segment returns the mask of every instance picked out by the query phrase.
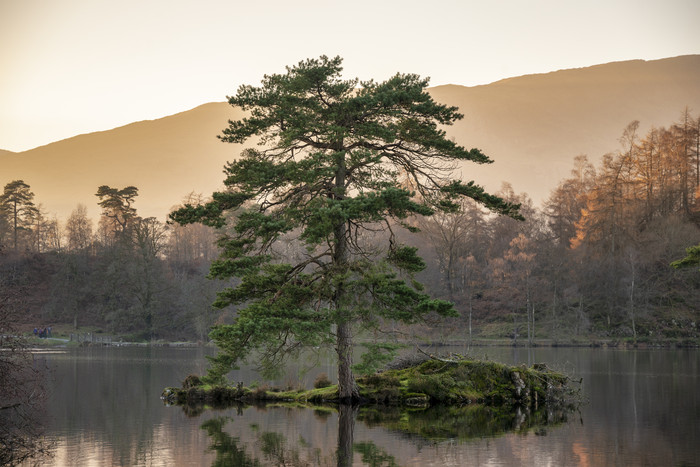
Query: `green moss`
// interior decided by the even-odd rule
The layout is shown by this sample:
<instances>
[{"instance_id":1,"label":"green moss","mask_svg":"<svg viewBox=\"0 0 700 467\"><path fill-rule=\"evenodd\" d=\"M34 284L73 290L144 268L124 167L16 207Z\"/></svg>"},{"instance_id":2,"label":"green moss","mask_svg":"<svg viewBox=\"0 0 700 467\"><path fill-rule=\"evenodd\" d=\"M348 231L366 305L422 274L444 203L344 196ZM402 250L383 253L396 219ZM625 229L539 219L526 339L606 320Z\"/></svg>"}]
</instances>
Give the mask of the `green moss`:
<instances>
[{"instance_id":1,"label":"green moss","mask_svg":"<svg viewBox=\"0 0 700 467\"><path fill-rule=\"evenodd\" d=\"M491 406L515 405L536 406L543 403L562 403L575 398L575 391L569 387L569 380L565 375L551 371L543 365L530 368L524 366L512 367L498 363L470 360L451 361L429 360L415 366L398 370L390 370L357 379L361 398L367 402L389 405L422 406L438 404L459 405L479 403ZM228 401L252 401L256 400L273 401L294 401L302 403L320 403L338 401L338 390L336 385L308 390L295 390L281 391L260 387L253 390L242 387L225 387L191 386L193 379L189 379L190 387L186 389L167 388L162 397L169 402L178 404L201 401L218 404Z\"/></svg>"},{"instance_id":2,"label":"green moss","mask_svg":"<svg viewBox=\"0 0 700 467\"><path fill-rule=\"evenodd\" d=\"M376 393L382 384L385 392L389 388L399 389L399 404L409 398L413 399L421 395L428 397L431 404L437 403L454 404L484 403L496 405L507 403L536 403L556 398L559 390L567 389L568 379L565 375L553 372L542 365L538 368L512 367L498 363L469 360L449 361L430 360L416 366L404 369L387 371L372 380L365 380L365 389ZM386 383L392 381L391 385Z\"/></svg>"}]
</instances>

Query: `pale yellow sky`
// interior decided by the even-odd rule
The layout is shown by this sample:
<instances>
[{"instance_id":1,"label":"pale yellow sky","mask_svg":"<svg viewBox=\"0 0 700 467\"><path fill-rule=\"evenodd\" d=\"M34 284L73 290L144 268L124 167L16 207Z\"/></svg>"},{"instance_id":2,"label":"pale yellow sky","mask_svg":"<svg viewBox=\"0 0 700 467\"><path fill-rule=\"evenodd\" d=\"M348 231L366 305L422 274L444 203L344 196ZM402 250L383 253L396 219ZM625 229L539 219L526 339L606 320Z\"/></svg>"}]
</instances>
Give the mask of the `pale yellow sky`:
<instances>
[{"instance_id":1,"label":"pale yellow sky","mask_svg":"<svg viewBox=\"0 0 700 467\"><path fill-rule=\"evenodd\" d=\"M283 72L286 65L323 54L344 56L345 76L382 80L399 71L430 76L432 86L451 83L470 86L492 82L503 78L631 59L654 59L700 53L700 0L509 0L441 0L425 1L403 0L247 0L0 0L0 149L22 151L82 133L104 130L141 120L162 117L234 94L239 84L257 84L264 73Z\"/></svg>"}]
</instances>

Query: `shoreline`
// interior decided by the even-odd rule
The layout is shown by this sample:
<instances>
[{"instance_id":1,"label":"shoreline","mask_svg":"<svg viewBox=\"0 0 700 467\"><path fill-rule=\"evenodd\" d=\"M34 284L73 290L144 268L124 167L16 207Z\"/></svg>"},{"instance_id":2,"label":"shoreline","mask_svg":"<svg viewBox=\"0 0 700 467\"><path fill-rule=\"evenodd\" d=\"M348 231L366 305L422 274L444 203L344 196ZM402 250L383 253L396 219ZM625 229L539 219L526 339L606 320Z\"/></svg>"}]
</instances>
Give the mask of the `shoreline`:
<instances>
[{"instance_id":1,"label":"shoreline","mask_svg":"<svg viewBox=\"0 0 700 467\"><path fill-rule=\"evenodd\" d=\"M662 339L653 341L639 340L635 342L625 339L601 339L592 338L588 339L559 340L551 339L537 339L530 345L526 342L519 341L515 343L508 339L475 339L470 342L457 340L436 342L432 341L424 341L404 342L405 347L425 347L430 348L457 347L474 348L497 347L534 348L604 348L627 349L645 349L700 348L700 339ZM148 342L127 341L117 340L89 342L85 341L79 342L62 337L36 338L32 336L25 336L28 347L41 349L45 348L106 347L168 347L181 348L216 347L212 342L170 341L157 340ZM357 345L362 346L363 342L358 340Z\"/></svg>"}]
</instances>

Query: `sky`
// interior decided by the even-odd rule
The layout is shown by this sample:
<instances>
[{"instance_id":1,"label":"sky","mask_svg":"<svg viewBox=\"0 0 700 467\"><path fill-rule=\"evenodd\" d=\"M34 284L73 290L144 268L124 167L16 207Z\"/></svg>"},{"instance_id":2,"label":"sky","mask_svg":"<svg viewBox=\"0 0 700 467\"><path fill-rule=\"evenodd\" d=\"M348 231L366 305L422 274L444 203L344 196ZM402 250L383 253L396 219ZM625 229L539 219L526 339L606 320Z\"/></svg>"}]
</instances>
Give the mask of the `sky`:
<instances>
[{"instance_id":1,"label":"sky","mask_svg":"<svg viewBox=\"0 0 700 467\"><path fill-rule=\"evenodd\" d=\"M209 102L222 102L242 84L258 84L264 74L283 73L285 66L325 54L344 57L344 77L383 80L400 71L431 77L431 85L454 84L469 86L486 84L506 78L633 59L649 60L700 53L700 0L422 0L191 0L0 0L0 149L19 152L84 133L106 130L134 122L163 117Z\"/></svg>"}]
</instances>

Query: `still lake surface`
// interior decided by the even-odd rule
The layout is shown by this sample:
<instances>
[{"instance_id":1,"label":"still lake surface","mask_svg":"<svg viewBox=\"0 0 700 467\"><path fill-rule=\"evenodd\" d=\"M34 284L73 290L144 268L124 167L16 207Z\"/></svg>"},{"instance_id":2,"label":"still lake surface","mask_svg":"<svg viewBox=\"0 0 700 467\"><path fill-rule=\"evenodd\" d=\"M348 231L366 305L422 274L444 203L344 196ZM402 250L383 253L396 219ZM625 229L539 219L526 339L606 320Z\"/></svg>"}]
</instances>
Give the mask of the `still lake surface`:
<instances>
[{"instance_id":1,"label":"still lake surface","mask_svg":"<svg viewBox=\"0 0 700 467\"><path fill-rule=\"evenodd\" d=\"M565 421L537 426L519 422L488 430L469 427L469 417L460 421L460 436L439 432L448 411L436 418L423 420L422 432L436 435L428 436L400 429L399 414L394 423L382 423L369 416L355 415L352 465L395 466L451 466L474 465L511 466L700 466L700 350L631 350L572 348L472 348L470 355L510 364L545 362L551 367L583 379L582 390L586 402L578 412L569 413ZM38 464L48 466L134 466L337 465L339 414L332 408L316 410L266 406L253 406L189 413L178 407L166 407L159 397L164 387L178 385L190 373L204 374L209 350L154 347L109 347L59 350L36 353L36 358L46 362L50 393L45 419L47 435L55 440L55 456ZM335 373L331 358L313 363L314 369L303 375L293 369L279 381L311 387L317 372ZM247 369L232 378L247 383L264 380ZM465 354L465 348L447 349Z\"/></svg>"}]
</instances>

